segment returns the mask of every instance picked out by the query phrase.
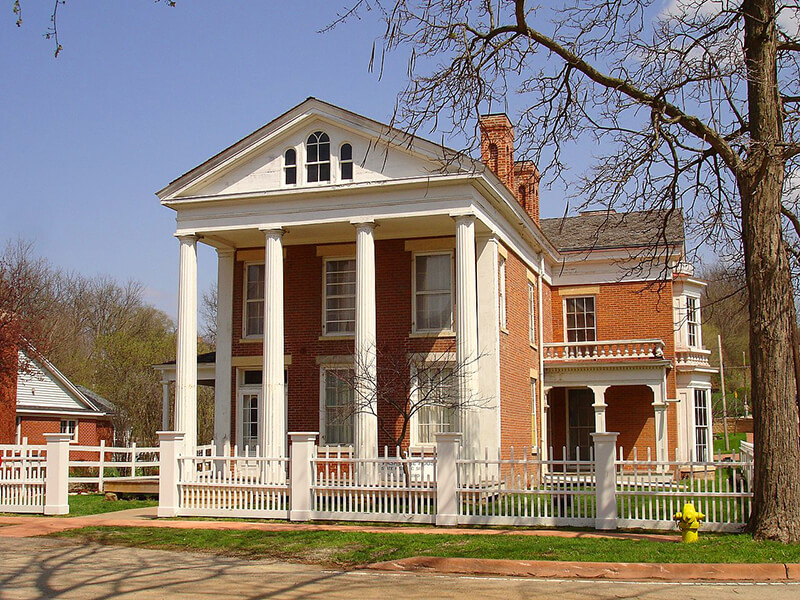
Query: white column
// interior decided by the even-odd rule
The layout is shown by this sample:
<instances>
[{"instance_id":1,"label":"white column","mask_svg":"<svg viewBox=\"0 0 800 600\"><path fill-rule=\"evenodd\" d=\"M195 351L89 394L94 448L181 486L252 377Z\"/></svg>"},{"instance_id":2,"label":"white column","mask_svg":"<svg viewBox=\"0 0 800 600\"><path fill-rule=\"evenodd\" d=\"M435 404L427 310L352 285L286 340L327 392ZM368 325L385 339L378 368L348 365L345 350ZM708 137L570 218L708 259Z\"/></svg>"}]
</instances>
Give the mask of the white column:
<instances>
[{"instance_id":1,"label":"white column","mask_svg":"<svg viewBox=\"0 0 800 600\"><path fill-rule=\"evenodd\" d=\"M170 398L169 381L161 381L162 387L162 430L164 431L169 430L170 402Z\"/></svg>"},{"instance_id":2,"label":"white column","mask_svg":"<svg viewBox=\"0 0 800 600\"><path fill-rule=\"evenodd\" d=\"M479 427L480 447L492 449L499 447L501 437L500 358L499 347L500 341L498 291L498 240L493 234L476 235L476 256L477 279L481 284L477 289L477 302L479 353L477 369L477 382L479 397L485 401L480 408Z\"/></svg>"},{"instance_id":3,"label":"white column","mask_svg":"<svg viewBox=\"0 0 800 600\"><path fill-rule=\"evenodd\" d=\"M480 435L479 412L473 405L478 401L477 370L478 348L477 286L475 236L475 217L471 215L455 216L456 231L456 359L459 376L459 402L461 406L461 430L463 434L463 443L467 458L477 457L480 451Z\"/></svg>"},{"instance_id":4,"label":"white column","mask_svg":"<svg viewBox=\"0 0 800 600\"><path fill-rule=\"evenodd\" d=\"M177 345L176 360L175 421L175 430L185 433L184 441L192 453L197 444L197 250L196 245L197 235L178 236L180 244Z\"/></svg>"},{"instance_id":5,"label":"white column","mask_svg":"<svg viewBox=\"0 0 800 600\"><path fill-rule=\"evenodd\" d=\"M287 409L284 392L284 291L282 229L265 229L265 272L263 358L262 401L263 409L260 421L260 439L263 456L271 457L285 457L287 444L286 429Z\"/></svg>"},{"instance_id":6,"label":"white column","mask_svg":"<svg viewBox=\"0 0 800 600\"><path fill-rule=\"evenodd\" d=\"M607 405L605 401L605 393L609 386L589 386L594 395L594 399L593 406L595 414L595 433L603 433L607 431L606 422L606 411Z\"/></svg>"},{"instance_id":7,"label":"white column","mask_svg":"<svg viewBox=\"0 0 800 600\"><path fill-rule=\"evenodd\" d=\"M665 382L660 384L647 386L653 391L653 405L655 420L656 456L656 461L664 461L668 460L668 443L667 420L667 407L665 389Z\"/></svg>"},{"instance_id":8,"label":"white column","mask_svg":"<svg viewBox=\"0 0 800 600\"><path fill-rule=\"evenodd\" d=\"M355 416L355 452L357 457L364 458L377 457L378 453L377 384L376 315L376 277L374 232L375 224L371 222L354 223L356 230L356 293L354 359L355 379L355 398L359 408Z\"/></svg>"},{"instance_id":9,"label":"white column","mask_svg":"<svg viewBox=\"0 0 800 600\"><path fill-rule=\"evenodd\" d=\"M71 434L65 433L45 433L46 445L46 474L44 515L60 515L69 513L68 495L69 481L69 445L73 438Z\"/></svg>"},{"instance_id":10,"label":"white column","mask_svg":"<svg viewBox=\"0 0 800 600\"><path fill-rule=\"evenodd\" d=\"M218 455L223 454L226 443L230 443L231 431L231 365L232 343L233 285L234 271L234 251L229 249L218 249L217 301L215 380L214 440Z\"/></svg>"}]
</instances>

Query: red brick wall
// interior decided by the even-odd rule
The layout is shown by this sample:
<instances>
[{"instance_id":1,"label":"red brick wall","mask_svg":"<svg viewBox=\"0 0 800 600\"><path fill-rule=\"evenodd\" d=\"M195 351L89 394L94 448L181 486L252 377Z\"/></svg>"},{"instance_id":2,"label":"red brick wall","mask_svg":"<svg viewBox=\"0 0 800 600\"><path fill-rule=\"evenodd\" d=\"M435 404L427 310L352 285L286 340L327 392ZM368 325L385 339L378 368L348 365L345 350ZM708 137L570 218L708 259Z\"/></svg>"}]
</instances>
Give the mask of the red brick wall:
<instances>
[{"instance_id":1,"label":"red brick wall","mask_svg":"<svg viewBox=\"0 0 800 600\"><path fill-rule=\"evenodd\" d=\"M27 437L29 444L37 445L46 443L44 433L57 433L61 431L61 418L45 416L22 416L21 425L21 438ZM102 439L109 445L113 444L113 428L108 420L82 419L75 417L68 418L78 420L78 443L81 445L94 446L98 445Z\"/></svg>"},{"instance_id":2,"label":"red brick wall","mask_svg":"<svg viewBox=\"0 0 800 600\"><path fill-rule=\"evenodd\" d=\"M529 337L528 281L526 265L513 253L509 252L506 261L506 296L507 332L500 331L500 368L501 444L504 454L512 446L519 450L525 447L530 448L532 444L532 405L530 369L538 369L538 352L531 347ZM540 430L537 434L540 439Z\"/></svg>"},{"instance_id":3,"label":"red brick wall","mask_svg":"<svg viewBox=\"0 0 800 600\"><path fill-rule=\"evenodd\" d=\"M323 258L316 256L316 245L287 246L284 268L285 351L293 359L288 369L289 431L319 431L320 397L320 366L316 363L319 356L353 356L353 340L320 339L322 332L322 278ZM404 240L382 240L376 242L376 316L379 362L379 371L385 372L407 363L406 355L410 353L455 351L455 339L409 338L412 327L412 253L404 250ZM233 356L262 356L262 341L241 344L244 273L244 262L236 261L234 275L233 324L234 338L232 350ZM377 406L382 422L392 435L379 430L379 445L392 445L392 436L398 435L403 422L386 401ZM236 435L236 383L234 369L232 373L232 437ZM378 384L386 384L385 377Z\"/></svg>"},{"instance_id":4,"label":"red brick wall","mask_svg":"<svg viewBox=\"0 0 800 600\"><path fill-rule=\"evenodd\" d=\"M10 344L0 344L0 443L14 443L15 429L18 359L18 354L16 348Z\"/></svg>"},{"instance_id":5,"label":"red brick wall","mask_svg":"<svg viewBox=\"0 0 800 600\"><path fill-rule=\"evenodd\" d=\"M647 287L639 282L605 284L598 286L600 291L596 296L596 323L598 340L659 338L664 342L665 359L674 360L675 355L674 332L674 320L672 302L672 281L666 281L660 289L656 286ZM564 342L563 299L555 287L552 291L553 342ZM677 445L677 411L675 403L671 403L667 410L668 440L671 453ZM667 376L667 398L676 399L676 383L674 370L669 370Z\"/></svg>"},{"instance_id":6,"label":"red brick wall","mask_svg":"<svg viewBox=\"0 0 800 600\"><path fill-rule=\"evenodd\" d=\"M653 405L653 394L651 389L645 386L614 386L606 389L605 400L607 405L606 412L606 426L608 431L619 432L617 447L623 447L625 459L632 456L633 448L636 448L640 459L647 458L647 449L650 448L652 459L656 459L655 419Z\"/></svg>"}]
</instances>

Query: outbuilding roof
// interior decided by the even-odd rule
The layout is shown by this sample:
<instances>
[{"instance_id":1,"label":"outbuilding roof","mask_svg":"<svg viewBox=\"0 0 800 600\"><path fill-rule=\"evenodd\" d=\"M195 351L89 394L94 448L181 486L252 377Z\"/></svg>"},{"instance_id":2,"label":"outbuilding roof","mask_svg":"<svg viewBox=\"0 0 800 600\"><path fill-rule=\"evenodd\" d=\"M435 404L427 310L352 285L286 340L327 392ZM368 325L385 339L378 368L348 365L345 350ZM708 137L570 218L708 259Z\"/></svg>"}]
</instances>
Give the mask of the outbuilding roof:
<instances>
[{"instance_id":1,"label":"outbuilding roof","mask_svg":"<svg viewBox=\"0 0 800 600\"><path fill-rule=\"evenodd\" d=\"M681 210L657 210L620 213L605 210L585 212L577 216L542 219L540 225L547 238L562 252L598 250L620 248L635 248L665 246L681 246L684 241L684 228Z\"/></svg>"}]
</instances>

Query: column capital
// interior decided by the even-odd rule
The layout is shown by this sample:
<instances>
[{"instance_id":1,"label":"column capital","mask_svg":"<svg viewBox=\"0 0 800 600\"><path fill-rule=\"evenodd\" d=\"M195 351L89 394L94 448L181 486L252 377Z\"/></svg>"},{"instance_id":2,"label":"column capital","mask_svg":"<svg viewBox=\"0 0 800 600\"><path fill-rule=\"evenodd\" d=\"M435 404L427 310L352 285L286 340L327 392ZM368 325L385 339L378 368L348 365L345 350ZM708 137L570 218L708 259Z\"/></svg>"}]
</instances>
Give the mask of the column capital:
<instances>
[{"instance_id":1,"label":"column capital","mask_svg":"<svg viewBox=\"0 0 800 600\"><path fill-rule=\"evenodd\" d=\"M233 257L236 251L235 248L230 248L226 247L224 248L216 248L216 251L219 258L228 258Z\"/></svg>"},{"instance_id":2,"label":"column capital","mask_svg":"<svg viewBox=\"0 0 800 600\"><path fill-rule=\"evenodd\" d=\"M361 229L365 229L374 230L378 226L374 220L370 219L355 219L350 221L350 224L354 226L357 230Z\"/></svg>"},{"instance_id":3,"label":"column capital","mask_svg":"<svg viewBox=\"0 0 800 600\"><path fill-rule=\"evenodd\" d=\"M280 239L287 232L284 228L277 226L264 226L257 228L268 238L276 238Z\"/></svg>"},{"instance_id":4,"label":"column capital","mask_svg":"<svg viewBox=\"0 0 800 600\"><path fill-rule=\"evenodd\" d=\"M201 236L193 233L181 234L175 233L173 236L183 243L195 243L201 239Z\"/></svg>"},{"instance_id":5,"label":"column capital","mask_svg":"<svg viewBox=\"0 0 800 600\"><path fill-rule=\"evenodd\" d=\"M471 212L454 212L449 215L457 224L460 222L475 222L476 218L475 214Z\"/></svg>"}]
</instances>

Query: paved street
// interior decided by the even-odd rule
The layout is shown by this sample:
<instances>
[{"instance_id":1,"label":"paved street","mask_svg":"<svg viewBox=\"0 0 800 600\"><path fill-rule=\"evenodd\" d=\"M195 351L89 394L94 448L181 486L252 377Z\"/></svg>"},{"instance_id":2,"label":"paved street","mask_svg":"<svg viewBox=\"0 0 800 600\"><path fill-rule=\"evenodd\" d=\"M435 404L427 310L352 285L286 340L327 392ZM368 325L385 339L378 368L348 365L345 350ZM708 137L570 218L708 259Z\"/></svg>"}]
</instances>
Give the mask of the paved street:
<instances>
[{"instance_id":1,"label":"paved street","mask_svg":"<svg viewBox=\"0 0 800 600\"><path fill-rule=\"evenodd\" d=\"M22 538L0 540L0 599L67 598L76 599L135 598L147 599L216 598L300 598L353 599L474 598L544 598L558 595L560 600L585 599L640 598L673 600L678 595L683 599L718 599L722 597L742 597L780 600L799 597L800 584L727 585L626 583L576 580L560 581L502 578L485 578L408 574L386 574L370 572L339 572L315 566L290 564L271 561L254 561L197 554L111 547L76 545L66 540Z\"/></svg>"}]
</instances>

